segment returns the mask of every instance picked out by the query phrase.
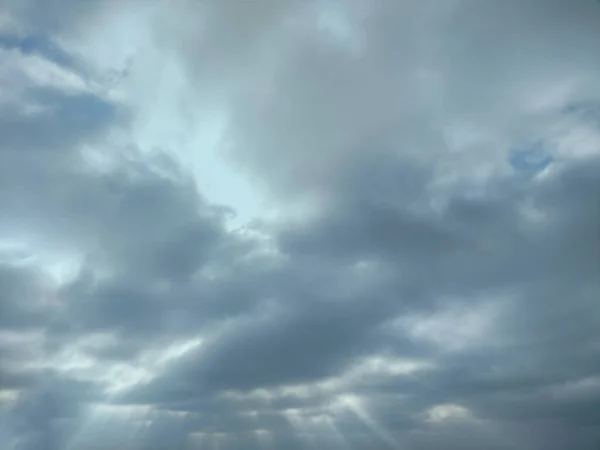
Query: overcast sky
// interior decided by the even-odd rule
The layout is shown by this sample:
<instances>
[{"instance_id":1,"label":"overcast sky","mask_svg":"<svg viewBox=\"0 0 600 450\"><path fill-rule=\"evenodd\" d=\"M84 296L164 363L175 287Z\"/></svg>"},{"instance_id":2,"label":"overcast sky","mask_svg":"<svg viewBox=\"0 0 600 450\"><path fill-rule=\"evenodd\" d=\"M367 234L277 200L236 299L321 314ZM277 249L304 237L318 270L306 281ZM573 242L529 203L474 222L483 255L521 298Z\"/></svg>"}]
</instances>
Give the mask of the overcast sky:
<instances>
[{"instance_id":1,"label":"overcast sky","mask_svg":"<svg viewBox=\"0 0 600 450\"><path fill-rule=\"evenodd\" d=\"M476 450L598 450L600 444L600 1L585 0L0 0L0 449L5 450Z\"/></svg>"}]
</instances>

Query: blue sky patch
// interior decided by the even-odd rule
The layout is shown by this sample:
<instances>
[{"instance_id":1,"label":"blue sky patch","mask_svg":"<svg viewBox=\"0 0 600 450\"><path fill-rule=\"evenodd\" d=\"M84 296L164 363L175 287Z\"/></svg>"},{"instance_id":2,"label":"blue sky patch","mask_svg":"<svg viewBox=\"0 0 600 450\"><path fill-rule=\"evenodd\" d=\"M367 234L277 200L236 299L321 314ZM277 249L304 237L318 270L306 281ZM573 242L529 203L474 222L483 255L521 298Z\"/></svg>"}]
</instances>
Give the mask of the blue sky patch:
<instances>
[{"instance_id":1,"label":"blue sky patch","mask_svg":"<svg viewBox=\"0 0 600 450\"><path fill-rule=\"evenodd\" d=\"M49 88L36 88L29 91L30 98L34 99L37 103L50 109L48 113L30 117L21 117L14 115L0 116L0 134L3 138L3 143L13 148L46 147L50 148L54 145L60 145L87 136L109 125L115 116L115 106L99 97L92 94L65 95L62 91Z\"/></svg>"},{"instance_id":2,"label":"blue sky patch","mask_svg":"<svg viewBox=\"0 0 600 450\"><path fill-rule=\"evenodd\" d=\"M50 40L42 34L35 34L23 36L8 34L0 34L0 48L11 49L18 49L24 54L37 54L59 65L66 67L73 68L75 64L73 58Z\"/></svg>"},{"instance_id":3,"label":"blue sky patch","mask_svg":"<svg viewBox=\"0 0 600 450\"><path fill-rule=\"evenodd\" d=\"M513 150L509 158L509 161L511 165L516 172L528 175L534 175L545 169L553 160L552 156L547 152L541 142L536 142L531 145Z\"/></svg>"}]
</instances>

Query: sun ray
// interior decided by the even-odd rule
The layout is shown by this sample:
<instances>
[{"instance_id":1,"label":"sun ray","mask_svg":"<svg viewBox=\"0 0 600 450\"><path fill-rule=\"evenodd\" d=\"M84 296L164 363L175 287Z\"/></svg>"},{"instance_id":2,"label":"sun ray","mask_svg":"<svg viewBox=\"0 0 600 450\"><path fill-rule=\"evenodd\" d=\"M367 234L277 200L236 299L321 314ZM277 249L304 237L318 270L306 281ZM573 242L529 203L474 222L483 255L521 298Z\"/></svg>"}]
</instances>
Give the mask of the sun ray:
<instances>
[{"instance_id":1,"label":"sun ray","mask_svg":"<svg viewBox=\"0 0 600 450\"><path fill-rule=\"evenodd\" d=\"M310 429L305 418L298 409L289 409L282 412L298 437L303 443L306 448L319 449L314 434Z\"/></svg>"},{"instance_id":2,"label":"sun ray","mask_svg":"<svg viewBox=\"0 0 600 450\"><path fill-rule=\"evenodd\" d=\"M125 436L128 440L139 434L141 428L147 428L149 415L152 411L152 407L147 405L122 405L115 403L116 399L112 397L108 397L104 402L90 406L90 410L83 422L78 429L69 440L65 447L65 450L75 450L83 446L88 438L95 432L107 429L113 430L116 425L126 427L129 434ZM116 434L111 431L111 435Z\"/></svg>"},{"instance_id":3,"label":"sun ray","mask_svg":"<svg viewBox=\"0 0 600 450\"><path fill-rule=\"evenodd\" d=\"M338 397L336 404L336 409L343 409L350 412L374 434L374 435L391 448L399 448L398 442L391 433L379 424L372 417L365 405L364 399L352 394L346 394Z\"/></svg>"},{"instance_id":4,"label":"sun ray","mask_svg":"<svg viewBox=\"0 0 600 450\"><path fill-rule=\"evenodd\" d=\"M274 443L272 434L269 430L263 429L257 429L253 431L254 436L259 448L264 449L269 449L274 447Z\"/></svg>"},{"instance_id":5,"label":"sun ray","mask_svg":"<svg viewBox=\"0 0 600 450\"><path fill-rule=\"evenodd\" d=\"M345 450L351 450L352 448L349 442L344 436L336 424L331 416L327 415L324 420L322 424L326 431L331 434L331 435L341 448Z\"/></svg>"},{"instance_id":6,"label":"sun ray","mask_svg":"<svg viewBox=\"0 0 600 450\"><path fill-rule=\"evenodd\" d=\"M188 433L188 443L193 450L203 450L208 447L209 433L198 431L194 432Z\"/></svg>"}]
</instances>

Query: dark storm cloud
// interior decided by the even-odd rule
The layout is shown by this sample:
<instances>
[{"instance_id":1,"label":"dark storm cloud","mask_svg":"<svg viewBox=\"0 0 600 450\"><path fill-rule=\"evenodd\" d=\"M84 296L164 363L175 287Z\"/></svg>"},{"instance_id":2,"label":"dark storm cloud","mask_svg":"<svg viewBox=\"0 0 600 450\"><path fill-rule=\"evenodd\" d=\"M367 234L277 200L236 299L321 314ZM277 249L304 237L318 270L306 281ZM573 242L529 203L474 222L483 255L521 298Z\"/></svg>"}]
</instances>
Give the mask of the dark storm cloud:
<instances>
[{"instance_id":1,"label":"dark storm cloud","mask_svg":"<svg viewBox=\"0 0 600 450\"><path fill-rule=\"evenodd\" d=\"M386 291L380 292L380 301L372 290L368 298L347 298L337 302L317 299L326 288L317 284L305 290L305 297L297 300L300 306L291 311L294 315L273 313L273 318L240 324L231 336L213 343L209 353L200 352L200 368L192 375L200 380L207 378L236 387L248 383L296 382L291 376L300 376L307 369L322 376L332 372L325 368L353 349L352 342L356 340L364 345L374 345L364 333L397 314L431 309L437 296L445 293L458 295L457 302L473 302L472 296L507 288L519 288L519 293L514 300L506 336L514 336L514 342L505 343L507 351L524 351L523 357L531 360L530 352L534 352L541 360L544 376L552 376L548 371L553 359L544 360L542 349L554 354L559 350L558 343L564 345L560 358L567 358L575 343L590 345L596 337L595 326L599 317L592 299L598 294L598 281L595 276L600 269L598 236L594 231L582 236L572 218L590 212L587 196L583 194L577 207L571 201L563 208L572 207L569 222L560 226L555 222L550 223L553 227L523 229L524 219L511 209L524 199L512 196L483 207L464 203L458 216L460 198L452 202L444 223L452 225L454 217L468 230L471 241L463 242L462 250L431 258L428 268L436 268L434 273L414 269L404 276L407 284L414 284L413 276L421 284L429 274L431 284L419 285L419 291L401 291L402 283L391 283ZM569 169L554 179L546 189L554 192L576 187L582 179L583 166L595 172L600 166L594 158ZM317 260L337 260L337 250L328 246L332 238L321 239L319 219L310 235L317 240L311 257ZM590 246L590 252L581 251L571 260L563 260L559 255L567 256L561 249L566 241L584 239ZM496 227L495 213L505 219L500 244L481 247L478 238L485 235L493 241ZM396 262L408 256L400 249L391 256L380 250L379 255ZM512 270L513 256L525 257L521 271ZM393 242L404 230L400 227L390 230L389 240ZM576 374L581 377L593 375L597 369L592 364L586 372ZM542 237L549 248L539 248L539 233L551 233ZM362 247L360 242L349 240L345 248ZM367 210L358 209L354 217L368 217ZM594 197L600 186L595 186L585 192ZM338 268L319 265L333 275ZM583 348L584 360L592 356L589 348ZM569 365L568 376L573 376L577 371L573 365ZM564 336L556 326L563 320ZM352 221L345 221L345 227L354 228ZM541 286L537 280L552 277ZM553 211L546 205L541 212L548 213ZM385 242L385 235L381 232L378 238ZM227 376L235 374L239 378L230 380ZM553 242L560 243L558 249L551 246ZM386 344L380 341L372 350ZM546 194L541 189L540 202ZM459 295L471 296L463 301ZM298 247L302 257L305 249ZM548 348L553 339L557 341Z\"/></svg>"},{"instance_id":2,"label":"dark storm cloud","mask_svg":"<svg viewBox=\"0 0 600 450\"><path fill-rule=\"evenodd\" d=\"M198 367L192 373L196 372L198 380L205 380L209 383L228 388L240 389L301 382L338 372L358 353L364 352L372 346L368 335L373 322L380 313L375 313L361 305L358 311L356 306L345 304L343 306L323 304L307 298L294 300L305 303L301 311L275 312L271 318L239 325L234 331L213 343L206 356L202 355L197 363ZM311 311L314 307L319 309L318 316Z\"/></svg>"},{"instance_id":3,"label":"dark storm cloud","mask_svg":"<svg viewBox=\"0 0 600 450\"><path fill-rule=\"evenodd\" d=\"M432 177L432 173L424 173L423 168L409 161L376 151L374 155L357 158L334 187L339 195L332 200L319 220L309 224L304 223L282 231L279 244L286 251L295 255L315 253L326 253L331 257L354 260L377 258L387 254L392 259L402 258L429 258L438 253L446 253L461 244L460 237L444 227L443 221L431 214L424 202L422 189Z\"/></svg>"},{"instance_id":4,"label":"dark storm cloud","mask_svg":"<svg viewBox=\"0 0 600 450\"><path fill-rule=\"evenodd\" d=\"M600 408L600 178L596 41L600 38L598 2L406 2L388 1L343 3L260 0L248 7L232 2L174 2L141 20L144 2L2 2L16 26L0 44L28 77L15 76L0 63L0 75L9 87L0 92L0 410L4 417L0 445L13 450L59 450L134 447L150 450L211 446L215 448L391 448L596 449L600 436L594 428ZM149 150L136 143L160 121L144 126L140 108L161 109L159 98L180 94L208 109L217 104L227 115L226 152L240 170L264 184L280 215L246 225L246 235L231 230L228 207L214 204L198 190L192 170L167 149ZM523 142L535 142L546 163L523 176L513 157ZM97 85L112 68L105 55L117 52L128 62L115 89ZM160 120L179 124L197 146L191 128L202 127L183 106ZM185 144L187 137L177 136L172 147Z\"/></svg>"}]
</instances>

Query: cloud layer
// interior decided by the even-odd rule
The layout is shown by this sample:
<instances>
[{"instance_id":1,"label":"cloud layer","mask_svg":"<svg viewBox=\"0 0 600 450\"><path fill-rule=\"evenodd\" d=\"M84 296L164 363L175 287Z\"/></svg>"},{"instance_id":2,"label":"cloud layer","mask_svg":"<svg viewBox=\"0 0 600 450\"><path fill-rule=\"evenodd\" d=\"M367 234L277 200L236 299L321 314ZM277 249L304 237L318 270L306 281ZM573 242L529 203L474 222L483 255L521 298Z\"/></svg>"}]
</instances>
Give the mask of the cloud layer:
<instances>
[{"instance_id":1,"label":"cloud layer","mask_svg":"<svg viewBox=\"0 0 600 450\"><path fill-rule=\"evenodd\" d=\"M600 228L600 59L600 4L596 1L399 1L271 0L82 2L2 1L0 12L0 447L10 450L197 449L514 449L597 449L600 440Z\"/></svg>"}]
</instances>

